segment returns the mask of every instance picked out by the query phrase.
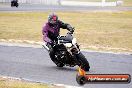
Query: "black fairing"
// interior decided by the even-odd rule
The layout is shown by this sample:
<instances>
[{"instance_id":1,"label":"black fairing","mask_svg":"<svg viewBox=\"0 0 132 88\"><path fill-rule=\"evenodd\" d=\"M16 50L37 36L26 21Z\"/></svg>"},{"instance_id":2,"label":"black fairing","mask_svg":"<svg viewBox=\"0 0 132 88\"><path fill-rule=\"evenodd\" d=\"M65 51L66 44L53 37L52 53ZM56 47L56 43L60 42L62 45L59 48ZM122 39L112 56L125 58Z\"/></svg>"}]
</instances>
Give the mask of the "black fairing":
<instances>
[{"instance_id":1,"label":"black fairing","mask_svg":"<svg viewBox=\"0 0 132 88\"><path fill-rule=\"evenodd\" d=\"M57 58L59 62L65 64L65 65L74 66L78 64L75 58L68 52L66 46L65 48L64 43L72 43L73 38L72 34L68 33L67 34L66 36L61 36L57 39L60 40L60 44L55 45L54 47L55 53L56 51ZM64 58L61 58L62 57Z\"/></svg>"},{"instance_id":2,"label":"black fairing","mask_svg":"<svg viewBox=\"0 0 132 88\"><path fill-rule=\"evenodd\" d=\"M54 46L54 49L58 58L57 58L60 62L65 64L65 65L69 64L70 65L74 65L75 67L76 64L74 59L69 53L66 48L63 44L59 44L59 45ZM61 58L62 57L64 58Z\"/></svg>"},{"instance_id":3,"label":"black fairing","mask_svg":"<svg viewBox=\"0 0 132 88\"><path fill-rule=\"evenodd\" d=\"M61 42L67 43L71 43L73 38L74 37L70 34L65 35L67 36L62 36L58 39L60 40L64 40Z\"/></svg>"},{"instance_id":4,"label":"black fairing","mask_svg":"<svg viewBox=\"0 0 132 88\"><path fill-rule=\"evenodd\" d=\"M54 48L54 49L56 52L61 51L67 51L66 47L62 44L57 45L59 44L55 45Z\"/></svg>"}]
</instances>

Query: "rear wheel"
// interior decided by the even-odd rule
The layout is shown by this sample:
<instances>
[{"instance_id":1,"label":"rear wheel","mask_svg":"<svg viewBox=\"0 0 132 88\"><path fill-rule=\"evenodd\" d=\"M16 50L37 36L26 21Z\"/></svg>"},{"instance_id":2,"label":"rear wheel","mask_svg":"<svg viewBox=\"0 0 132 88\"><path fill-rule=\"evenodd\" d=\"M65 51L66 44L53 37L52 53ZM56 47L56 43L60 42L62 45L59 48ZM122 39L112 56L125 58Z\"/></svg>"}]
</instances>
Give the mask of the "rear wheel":
<instances>
[{"instance_id":1,"label":"rear wheel","mask_svg":"<svg viewBox=\"0 0 132 88\"><path fill-rule=\"evenodd\" d=\"M62 63L57 63L57 65L56 63L57 67L63 67L65 65Z\"/></svg>"},{"instance_id":2,"label":"rear wheel","mask_svg":"<svg viewBox=\"0 0 132 88\"><path fill-rule=\"evenodd\" d=\"M52 55L53 56L50 55L51 60L55 63L57 67L63 67L64 65L64 64L57 60L57 58Z\"/></svg>"},{"instance_id":3,"label":"rear wheel","mask_svg":"<svg viewBox=\"0 0 132 88\"><path fill-rule=\"evenodd\" d=\"M57 66L58 67L63 67L65 65L59 61L57 56L55 56L56 54L52 46L50 45L48 45L49 49L49 55L51 59Z\"/></svg>"},{"instance_id":4,"label":"rear wheel","mask_svg":"<svg viewBox=\"0 0 132 88\"><path fill-rule=\"evenodd\" d=\"M81 53L77 54L77 59L79 62L79 67L80 65L82 69L86 71L89 71L90 67L89 63L83 54L80 52Z\"/></svg>"}]
</instances>

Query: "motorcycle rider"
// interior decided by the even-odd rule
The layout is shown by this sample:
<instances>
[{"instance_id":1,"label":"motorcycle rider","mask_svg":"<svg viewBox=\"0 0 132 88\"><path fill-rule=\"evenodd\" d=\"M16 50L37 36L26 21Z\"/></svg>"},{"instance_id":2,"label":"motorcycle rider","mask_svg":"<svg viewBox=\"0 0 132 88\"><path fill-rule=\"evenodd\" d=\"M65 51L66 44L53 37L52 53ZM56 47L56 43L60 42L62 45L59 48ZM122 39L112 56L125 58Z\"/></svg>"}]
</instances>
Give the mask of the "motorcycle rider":
<instances>
[{"instance_id":1,"label":"motorcycle rider","mask_svg":"<svg viewBox=\"0 0 132 88\"><path fill-rule=\"evenodd\" d=\"M56 41L57 41L57 37L59 36L60 28L65 29L66 29L71 32L75 32L74 31L70 24L65 23L59 20L57 15L53 13L49 15L48 18L48 22L43 26L42 31L43 37L43 41L47 42L46 43L46 45L49 49L49 54L52 61L56 63L56 65L62 67L59 65L60 64L56 62L55 55L55 53L54 55L55 51L53 47L54 46Z\"/></svg>"}]
</instances>

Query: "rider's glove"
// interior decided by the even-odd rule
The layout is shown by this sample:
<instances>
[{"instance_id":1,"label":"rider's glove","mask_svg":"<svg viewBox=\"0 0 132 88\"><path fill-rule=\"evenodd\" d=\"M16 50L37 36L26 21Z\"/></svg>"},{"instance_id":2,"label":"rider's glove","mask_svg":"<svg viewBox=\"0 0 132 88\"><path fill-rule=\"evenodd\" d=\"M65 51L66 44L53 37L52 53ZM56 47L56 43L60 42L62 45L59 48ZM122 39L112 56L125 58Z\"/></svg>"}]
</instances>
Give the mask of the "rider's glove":
<instances>
[{"instance_id":1,"label":"rider's glove","mask_svg":"<svg viewBox=\"0 0 132 88\"><path fill-rule=\"evenodd\" d=\"M67 27L68 30L73 33L74 31L72 27L70 27L72 26L68 24Z\"/></svg>"},{"instance_id":2,"label":"rider's glove","mask_svg":"<svg viewBox=\"0 0 132 88\"><path fill-rule=\"evenodd\" d=\"M72 32L74 32L73 28L69 30L71 31L70 32L74 33Z\"/></svg>"}]
</instances>

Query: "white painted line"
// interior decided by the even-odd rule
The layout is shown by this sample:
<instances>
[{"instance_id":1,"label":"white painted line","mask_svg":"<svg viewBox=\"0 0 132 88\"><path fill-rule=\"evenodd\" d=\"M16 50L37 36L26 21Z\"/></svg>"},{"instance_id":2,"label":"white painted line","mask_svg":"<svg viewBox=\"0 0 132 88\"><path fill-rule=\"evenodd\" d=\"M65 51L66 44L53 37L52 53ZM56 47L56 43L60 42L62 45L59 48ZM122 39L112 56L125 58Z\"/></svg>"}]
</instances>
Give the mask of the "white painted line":
<instances>
[{"instance_id":1,"label":"white painted line","mask_svg":"<svg viewBox=\"0 0 132 88\"><path fill-rule=\"evenodd\" d=\"M74 86L61 84L53 84L56 86L68 88L84 88L82 87Z\"/></svg>"},{"instance_id":2,"label":"white painted line","mask_svg":"<svg viewBox=\"0 0 132 88\"><path fill-rule=\"evenodd\" d=\"M11 46L15 46L26 47L41 48L42 48L42 46L43 42L39 42L27 40L19 40L11 39L7 40L3 39L0 39L0 45ZM83 46L81 50L82 51L90 52L105 53L120 54L124 54L128 55L132 54L132 50L130 50L123 48L114 48L108 47L94 46L86 46L93 49L95 49L95 50L86 50L84 46ZM114 52L110 51L111 50L118 50L131 51L129 52ZM96 49L98 50L98 48L100 48L104 49L109 50L109 51L105 52L107 51L101 51L96 51ZM81 46L83 45L82 43Z\"/></svg>"}]
</instances>

